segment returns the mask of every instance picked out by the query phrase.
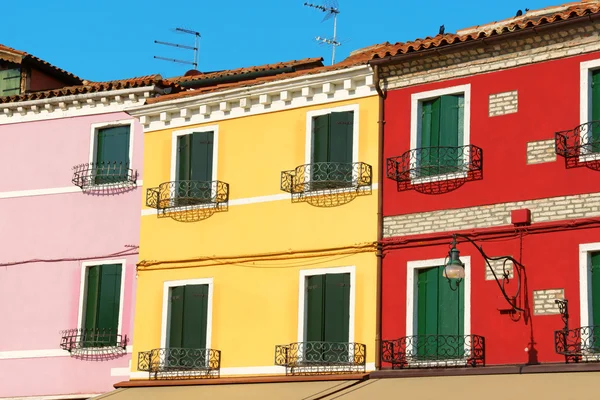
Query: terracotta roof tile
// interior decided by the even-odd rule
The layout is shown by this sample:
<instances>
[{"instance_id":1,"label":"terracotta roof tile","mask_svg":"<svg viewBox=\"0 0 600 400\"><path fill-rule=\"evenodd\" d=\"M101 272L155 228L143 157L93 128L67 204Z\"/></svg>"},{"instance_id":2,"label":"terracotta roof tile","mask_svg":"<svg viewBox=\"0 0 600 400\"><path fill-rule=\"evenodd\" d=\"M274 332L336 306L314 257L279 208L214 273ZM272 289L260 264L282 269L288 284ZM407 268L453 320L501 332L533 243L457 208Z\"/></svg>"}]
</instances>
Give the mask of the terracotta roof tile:
<instances>
[{"instance_id":1,"label":"terracotta roof tile","mask_svg":"<svg viewBox=\"0 0 600 400\"><path fill-rule=\"evenodd\" d=\"M178 84L162 78L161 75L149 75L145 76L104 82L97 82L83 81L83 84L45 91L26 93L19 95L0 97L0 103L6 103L36 100L67 96L116 90L150 86L155 85L164 88L170 88L176 91L181 90Z\"/></svg>"},{"instance_id":2,"label":"terracotta roof tile","mask_svg":"<svg viewBox=\"0 0 600 400\"><path fill-rule=\"evenodd\" d=\"M495 36L548 24L598 13L600 12L600 1L583 1L575 3L569 3L564 5L529 11L521 16L461 30L454 34L447 34L401 43L389 44L370 50L373 60L412 53L434 48L438 48Z\"/></svg>"}]
</instances>

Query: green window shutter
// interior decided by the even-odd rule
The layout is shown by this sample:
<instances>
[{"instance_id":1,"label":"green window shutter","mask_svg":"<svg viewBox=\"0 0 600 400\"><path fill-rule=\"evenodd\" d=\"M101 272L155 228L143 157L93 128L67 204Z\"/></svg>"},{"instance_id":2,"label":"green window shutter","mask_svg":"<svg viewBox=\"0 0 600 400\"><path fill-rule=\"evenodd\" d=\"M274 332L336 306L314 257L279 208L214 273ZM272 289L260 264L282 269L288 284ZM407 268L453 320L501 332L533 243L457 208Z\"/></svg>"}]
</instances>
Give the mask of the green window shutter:
<instances>
[{"instance_id":1,"label":"green window shutter","mask_svg":"<svg viewBox=\"0 0 600 400\"><path fill-rule=\"evenodd\" d=\"M592 291L591 295L592 305L592 320L589 325L592 326L596 325L600 325L600 252L591 253L591 287Z\"/></svg>"},{"instance_id":2,"label":"green window shutter","mask_svg":"<svg viewBox=\"0 0 600 400\"><path fill-rule=\"evenodd\" d=\"M87 267L86 299L84 328L87 330L94 330L96 327L98 304L99 296L100 280L101 266L93 266L88 268Z\"/></svg>"},{"instance_id":3,"label":"green window shutter","mask_svg":"<svg viewBox=\"0 0 600 400\"><path fill-rule=\"evenodd\" d=\"M438 167L439 144L440 138L440 114L441 98L438 98L422 102L421 130L420 133L418 147L422 149L419 162L420 176L429 176L439 174Z\"/></svg>"},{"instance_id":4,"label":"green window shutter","mask_svg":"<svg viewBox=\"0 0 600 400\"><path fill-rule=\"evenodd\" d=\"M327 162L329 161L329 142L330 114L318 116L313 118L312 147L312 163Z\"/></svg>"},{"instance_id":5,"label":"green window shutter","mask_svg":"<svg viewBox=\"0 0 600 400\"><path fill-rule=\"evenodd\" d=\"M0 97L6 96L17 95L21 93L20 87L21 85L21 73L20 68L14 68L10 69L0 70Z\"/></svg>"},{"instance_id":6,"label":"green window shutter","mask_svg":"<svg viewBox=\"0 0 600 400\"><path fill-rule=\"evenodd\" d=\"M418 314L417 335L438 335L438 287L439 277L437 268L418 269L417 298Z\"/></svg>"},{"instance_id":7,"label":"green window shutter","mask_svg":"<svg viewBox=\"0 0 600 400\"><path fill-rule=\"evenodd\" d=\"M457 290L453 291L447 281L443 276L443 271L444 267L441 266L436 269L438 278L438 309L437 313L438 321L438 335L464 335L464 294L463 285L458 285Z\"/></svg>"},{"instance_id":8,"label":"green window shutter","mask_svg":"<svg viewBox=\"0 0 600 400\"><path fill-rule=\"evenodd\" d=\"M129 126L117 126L98 130L97 134L96 149L96 161L97 165L95 183L100 184L112 183L121 181L127 178L129 162L129 153L130 131Z\"/></svg>"},{"instance_id":9,"label":"green window shutter","mask_svg":"<svg viewBox=\"0 0 600 400\"><path fill-rule=\"evenodd\" d=\"M118 326L120 299L121 277L122 266L119 264L101 265L99 298L97 316L97 328L115 333L117 333Z\"/></svg>"},{"instance_id":10,"label":"green window shutter","mask_svg":"<svg viewBox=\"0 0 600 400\"><path fill-rule=\"evenodd\" d=\"M186 135L177 137L177 181L191 180L191 175L190 159L191 157L192 139L191 135Z\"/></svg>"},{"instance_id":11,"label":"green window shutter","mask_svg":"<svg viewBox=\"0 0 600 400\"><path fill-rule=\"evenodd\" d=\"M198 132L192 134L191 141L192 147L190 179L197 181L212 181L213 153L213 148L214 132Z\"/></svg>"},{"instance_id":12,"label":"green window shutter","mask_svg":"<svg viewBox=\"0 0 600 400\"><path fill-rule=\"evenodd\" d=\"M592 121L600 121L600 70L592 70L591 97L591 117ZM587 139L592 142L591 150L594 152L600 152L600 126L594 125L592 127L591 137Z\"/></svg>"},{"instance_id":13,"label":"green window shutter","mask_svg":"<svg viewBox=\"0 0 600 400\"><path fill-rule=\"evenodd\" d=\"M324 301L325 275L314 275L306 278L306 294L307 298L306 305L306 341L324 341Z\"/></svg>"},{"instance_id":14,"label":"green window shutter","mask_svg":"<svg viewBox=\"0 0 600 400\"><path fill-rule=\"evenodd\" d=\"M336 342L347 343L349 339L350 299L350 274L325 274L325 289L324 326L324 333L323 337L325 342Z\"/></svg>"},{"instance_id":15,"label":"green window shutter","mask_svg":"<svg viewBox=\"0 0 600 400\"><path fill-rule=\"evenodd\" d=\"M208 285L187 285L184 290L183 325L183 335L181 348L202 349L206 348L208 300Z\"/></svg>"},{"instance_id":16,"label":"green window shutter","mask_svg":"<svg viewBox=\"0 0 600 400\"><path fill-rule=\"evenodd\" d=\"M348 163L352 163L353 143L353 134L354 112L350 111L351 112L333 112L330 114L329 143L329 152L327 161L333 162Z\"/></svg>"},{"instance_id":17,"label":"green window shutter","mask_svg":"<svg viewBox=\"0 0 600 400\"><path fill-rule=\"evenodd\" d=\"M169 306L169 336L168 344L169 348L178 348L182 347L183 331L184 303L184 298L185 286L181 286L179 287L173 287L170 289Z\"/></svg>"}]
</instances>

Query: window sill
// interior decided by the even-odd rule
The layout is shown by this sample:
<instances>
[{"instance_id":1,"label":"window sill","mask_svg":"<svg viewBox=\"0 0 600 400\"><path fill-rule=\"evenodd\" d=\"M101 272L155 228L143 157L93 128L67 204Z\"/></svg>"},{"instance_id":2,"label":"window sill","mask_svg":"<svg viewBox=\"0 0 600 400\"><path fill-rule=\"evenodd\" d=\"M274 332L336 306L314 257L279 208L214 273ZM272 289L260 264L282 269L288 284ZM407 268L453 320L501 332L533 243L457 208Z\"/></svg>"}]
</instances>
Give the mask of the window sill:
<instances>
[{"instance_id":1,"label":"window sill","mask_svg":"<svg viewBox=\"0 0 600 400\"><path fill-rule=\"evenodd\" d=\"M448 180L461 179L466 179L468 176L468 172L457 172L437 175L433 175L425 177L421 177L411 176L411 185L418 185ZM463 168L468 168L468 165Z\"/></svg>"}]
</instances>

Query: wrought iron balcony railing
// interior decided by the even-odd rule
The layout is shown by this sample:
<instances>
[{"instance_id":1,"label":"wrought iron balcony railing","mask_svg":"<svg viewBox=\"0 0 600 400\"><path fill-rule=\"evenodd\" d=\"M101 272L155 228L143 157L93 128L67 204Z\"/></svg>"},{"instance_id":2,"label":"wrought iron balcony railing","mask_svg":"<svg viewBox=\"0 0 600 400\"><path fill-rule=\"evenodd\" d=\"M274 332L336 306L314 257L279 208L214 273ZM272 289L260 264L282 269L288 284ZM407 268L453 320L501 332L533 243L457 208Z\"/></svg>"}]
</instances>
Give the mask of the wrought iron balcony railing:
<instances>
[{"instance_id":1,"label":"wrought iron balcony railing","mask_svg":"<svg viewBox=\"0 0 600 400\"><path fill-rule=\"evenodd\" d=\"M110 329L69 329L61 332L61 341L60 345L61 349L68 351L73 357L85 359L89 359L116 358L126 353L127 339L127 335L122 335Z\"/></svg>"},{"instance_id":2,"label":"wrought iron balcony railing","mask_svg":"<svg viewBox=\"0 0 600 400\"><path fill-rule=\"evenodd\" d=\"M146 205L161 211L180 208L184 209L196 206L208 206L212 208L227 208L229 197L229 184L221 181L205 181L182 180L162 183L158 187L147 189L146 198Z\"/></svg>"},{"instance_id":3,"label":"wrought iron balcony railing","mask_svg":"<svg viewBox=\"0 0 600 400\"><path fill-rule=\"evenodd\" d=\"M128 163L118 162L101 162L97 163L84 163L73 167L73 174L72 183L85 191L99 186L117 188L134 188L137 184L137 171L132 170Z\"/></svg>"},{"instance_id":4,"label":"wrought iron balcony railing","mask_svg":"<svg viewBox=\"0 0 600 400\"><path fill-rule=\"evenodd\" d=\"M208 349L172 348L161 348L138 353L138 371L148 371L150 379L183 379L212 378L219 377L221 354L220 350Z\"/></svg>"},{"instance_id":5,"label":"wrought iron balcony railing","mask_svg":"<svg viewBox=\"0 0 600 400\"><path fill-rule=\"evenodd\" d=\"M555 351L565 357L565 362L600 362L600 326L587 326L569 330L565 329L555 331Z\"/></svg>"},{"instance_id":6,"label":"wrought iron balcony railing","mask_svg":"<svg viewBox=\"0 0 600 400\"><path fill-rule=\"evenodd\" d=\"M300 342L283 345L277 345L275 348L275 365L286 367L286 375L303 375L330 374L364 372L366 363L366 345L358 343L344 343L330 342L310 341L308 342Z\"/></svg>"},{"instance_id":7,"label":"wrought iron balcony railing","mask_svg":"<svg viewBox=\"0 0 600 400\"><path fill-rule=\"evenodd\" d=\"M316 163L301 165L292 170L281 172L281 190L291 194L294 201L305 196L334 193L338 191L348 190L353 191L370 190L372 183L372 167L368 164L361 162L350 163L328 162L318 162Z\"/></svg>"},{"instance_id":8,"label":"wrought iron balcony railing","mask_svg":"<svg viewBox=\"0 0 600 400\"><path fill-rule=\"evenodd\" d=\"M413 189L423 193L432 194L442 193L456 189L468 181L483 179L483 152L481 148L472 145L453 147L433 147L412 149L397 157L387 158L387 177L396 181L398 190L403 191Z\"/></svg>"},{"instance_id":9,"label":"wrought iron balcony railing","mask_svg":"<svg viewBox=\"0 0 600 400\"><path fill-rule=\"evenodd\" d=\"M391 363L393 368L435 368L477 366L485 366L485 342L484 337L477 335L415 335L392 340L382 340L382 362Z\"/></svg>"},{"instance_id":10,"label":"wrought iron balcony railing","mask_svg":"<svg viewBox=\"0 0 600 400\"><path fill-rule=\"evenodd\" d=\"M566 167L571 168L580 166L584 166L596 170L600 169L600 121L592 121L587 123L580 125L573 129L557 132L555 134L555 153L560 156L564 157Z\"/></svg>"}]
</instances>

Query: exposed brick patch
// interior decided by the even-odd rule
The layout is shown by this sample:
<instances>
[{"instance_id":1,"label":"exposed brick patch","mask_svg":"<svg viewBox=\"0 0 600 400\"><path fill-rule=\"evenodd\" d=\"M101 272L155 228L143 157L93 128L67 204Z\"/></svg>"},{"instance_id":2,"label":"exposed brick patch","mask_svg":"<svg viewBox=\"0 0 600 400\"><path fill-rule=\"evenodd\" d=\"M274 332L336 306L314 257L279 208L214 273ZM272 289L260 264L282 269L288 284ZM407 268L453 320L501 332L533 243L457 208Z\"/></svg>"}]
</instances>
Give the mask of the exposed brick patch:
<instances>
[{"instance_id":1,"label":"exposed brick patch","mask_svg":"<svg viewBox=\"0 0 600 400\"><path fill-rule=\"evenodd\" d=\"M527 143L527 164L535 164L548 162L552 162L556 161L555 144L554 138L549 140L546 140L530 142Z\"/></svg>"},{"instance_id":2,"label":"exposed brick patch","mask_svg":"<svg viewBox=\"0 0 600 400\"><path fill-rule=\"evenodd\" d=\"M600 217L600 193L587 194L495 204L465 208L434 211L384 217L384 237L390 237L450 231L507 225L511 223L511 210L526 208L530 209L532 214L532 222L545 222L575 218Z\"/></svg>"},{"instance_id":3,"label":"exposed brick patch","mask_svg":"<svg viewBox=\"0 0 600 400\"><path fill-rule=\"evenodd\" d=\"M509 278L514 278L514 267L512 261L508 260L504 263L505 260L490 260L490 264L494 271L497 277L501 280L504 275L504 264L509 274ZM488 267L486 269L486 273L485 280L494 280L494 276Z\"/></svg>"},{"instance_id":4,"label":"exposed brick patch","mask_svg":"<svg viewBox=\"0 0 600 400\"><path fill-rule=\"evenodd\" d=\"M489 95L489 116L491 117L514 113L518 112L518 91L513 91L494 94Z\"/></svg>"},{"instance_id":5,"label":"exposed brick patch","mask_svg":"<svg viewBox=\"0 0 600 400\"><path fill-rule=\"evenodd\" d=\"M541 290L533 291L534 308L534 315L547 315L560 314L558 306L555 302L556 299L564 299L564 289L547 289Z\"/></svg>"},{"instance_id":6,"label":"exposed brick patch","mask_svg":"<svg viewBox=\"0 0 600 400\"><path fill-rule=\"evenodd\" d=\"M587 21L579 25L574 25L568 28L560 28L541 34L533 34L514 40L499 40L494 43L482 44L478 47L440 54L436 53L433 57L424 55L418 59L410 59L394 65L383 65L382 70L383 86L387 89L401 88L421 84L494 71L587 53L600 50L600 23Z\"/></svg>"}]
</instances>

